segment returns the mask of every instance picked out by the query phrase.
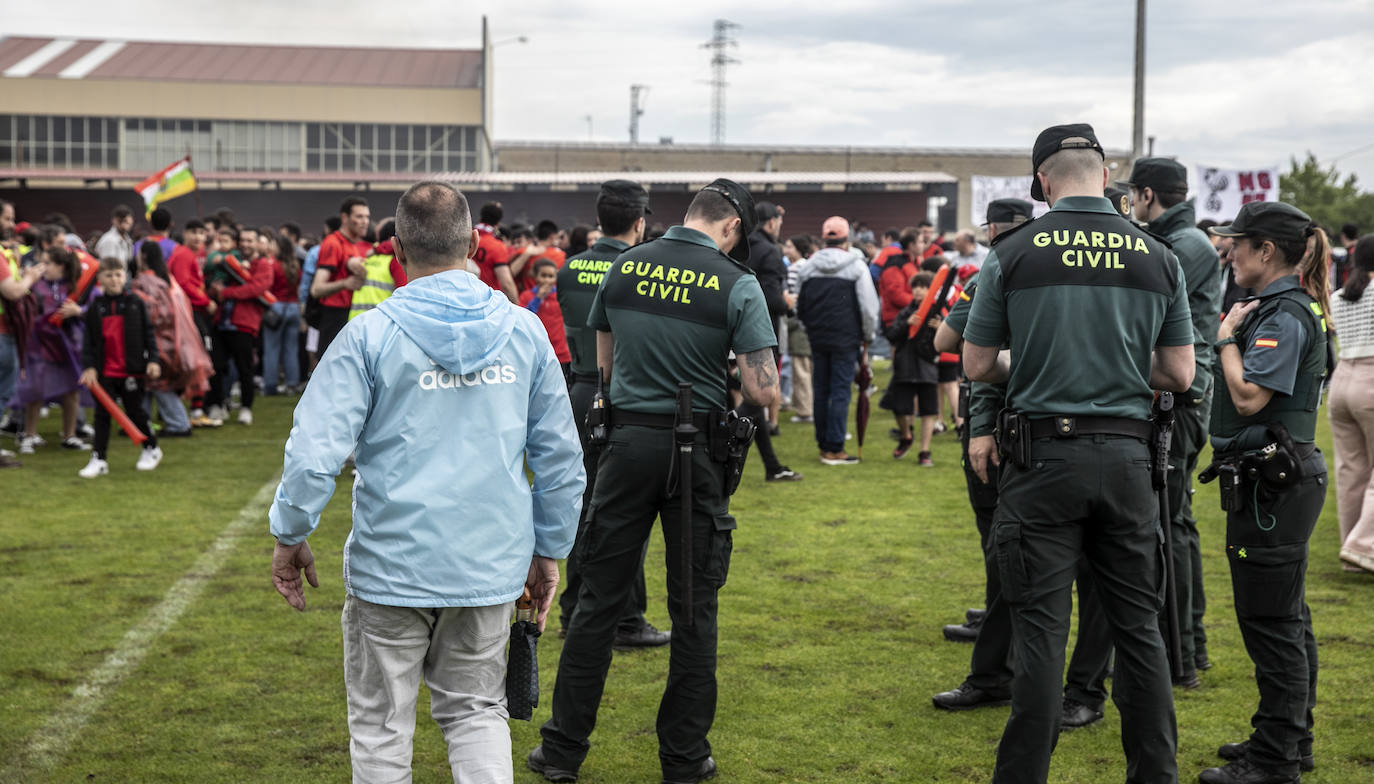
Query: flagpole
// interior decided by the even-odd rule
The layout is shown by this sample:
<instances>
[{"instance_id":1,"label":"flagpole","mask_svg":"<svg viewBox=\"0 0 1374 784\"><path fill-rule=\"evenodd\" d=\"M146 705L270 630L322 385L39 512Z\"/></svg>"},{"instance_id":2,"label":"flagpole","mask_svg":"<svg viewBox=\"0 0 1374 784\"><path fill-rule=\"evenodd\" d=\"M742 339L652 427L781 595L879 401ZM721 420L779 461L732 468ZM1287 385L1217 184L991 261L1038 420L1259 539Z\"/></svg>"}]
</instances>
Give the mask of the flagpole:
<instances>
[{"instance_id":1,"label":"flagpole","mask_svg":"<svg viewBox=\"0 0 1374 784\"><path fill-rule=\"evenodd\" d=\"M193 189L193 194L196 207L196 217L199 218L203 216L199 194L198 179L195 179L195 185ZM188 168L194 177L194 169L192 163L192 157L188 146L186 159Z\"/></svg>"}]
</instances>

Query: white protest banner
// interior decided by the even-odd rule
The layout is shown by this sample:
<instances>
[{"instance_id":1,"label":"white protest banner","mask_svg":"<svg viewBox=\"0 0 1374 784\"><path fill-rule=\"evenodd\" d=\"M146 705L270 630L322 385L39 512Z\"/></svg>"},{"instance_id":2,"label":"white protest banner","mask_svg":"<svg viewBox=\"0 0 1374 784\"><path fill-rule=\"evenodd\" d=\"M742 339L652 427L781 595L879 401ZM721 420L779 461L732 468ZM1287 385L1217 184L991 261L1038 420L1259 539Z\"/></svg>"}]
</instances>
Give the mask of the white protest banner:
<instances>
[{"instance_id":1,"label":"white protest banner","mask_svg":"<svg viewBox=\"0 0 1374 784\"><path fill-rule=\"evenodd\" d=\"M1195 207L1198 220L1209 219L1225 222L1234 218L1243 204L1255 201L1277 201L1279 197L1279 178L1278 167L1255 169L1223 169L1199 165L1197 170Z\"/></svg>"},{"instance_id":2,"label":"white protest banner","mask_svg":"<svg viewBox=\"0 0 1374 784\"><path fill-rule=\"evenodd\" d=\"M990 176L972 175L971 180L971 214L973 223L980 225L985 222L988 203L996 199L1007 198L1022 199L1032 204L1034 216L1038 217L1050 209L1047 204L1033 200L1030 194L1031 176Z\"/></svg>"}]
</instances>

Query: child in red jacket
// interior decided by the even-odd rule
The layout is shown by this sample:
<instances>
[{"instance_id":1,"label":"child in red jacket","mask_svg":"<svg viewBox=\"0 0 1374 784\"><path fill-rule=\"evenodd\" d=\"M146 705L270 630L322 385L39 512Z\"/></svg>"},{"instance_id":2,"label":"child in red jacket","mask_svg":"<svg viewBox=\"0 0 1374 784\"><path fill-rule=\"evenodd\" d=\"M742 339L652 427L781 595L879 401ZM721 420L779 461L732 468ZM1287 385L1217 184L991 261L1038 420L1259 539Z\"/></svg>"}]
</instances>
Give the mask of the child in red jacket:
<instances>
[{"instance_id":1,"label":"child in red jacket","mask_svg":"<svg viewBox=\"0 0 1374 784\"><path fill-rule=\"evenodd\" d=\"M536 314L544 325L566 378L569 372L571 357L567 342L560 306L557 300L555 287L558 267L553 260L542 258L534 263L534 287L527 289L520 294L519 303Z\"/></svg>"}]
</instances>

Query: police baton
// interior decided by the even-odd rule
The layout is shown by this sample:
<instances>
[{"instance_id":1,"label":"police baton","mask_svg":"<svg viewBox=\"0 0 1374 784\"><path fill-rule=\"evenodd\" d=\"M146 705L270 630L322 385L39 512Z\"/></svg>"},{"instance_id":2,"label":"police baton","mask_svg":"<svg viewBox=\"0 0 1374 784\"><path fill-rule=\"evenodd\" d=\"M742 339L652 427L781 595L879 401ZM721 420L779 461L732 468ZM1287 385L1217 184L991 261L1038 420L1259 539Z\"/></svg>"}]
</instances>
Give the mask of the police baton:
<instances>
[{"instance_id":1,"label":"police baton","mask_svg":"<svg viewBox=\"0 0 1374 784\"><path fill-rule=\"evenodd\" d=\"M692 404L692 385L687 382L679 382L676 423L674 430L678 454L679 477L678 486L681 503L681 542L681 582L683 593L681 599L682 623L688 627L693 627L693 532L692 517L693 509L692 478L693 448L698 429L693 423Z\"/></svg>"},{"instance_id":2,"label":"police baton","mask_svg":"<svg viewBox=\"0 0 1374 784\"><path fill-rule=\"evenodd\" d=\"M1182 676L1184 668L1182 661L1178 606L1173 555L1172 517L1169 503L1167 479L1172 428L1174 421L1174 395L1170 392L1159 392L1153 405L1154 431L1152 483L1158 495L1160 518L1164 541L1166 646L1172 679L1177 680Z\"/></svg>"}]
</instances>

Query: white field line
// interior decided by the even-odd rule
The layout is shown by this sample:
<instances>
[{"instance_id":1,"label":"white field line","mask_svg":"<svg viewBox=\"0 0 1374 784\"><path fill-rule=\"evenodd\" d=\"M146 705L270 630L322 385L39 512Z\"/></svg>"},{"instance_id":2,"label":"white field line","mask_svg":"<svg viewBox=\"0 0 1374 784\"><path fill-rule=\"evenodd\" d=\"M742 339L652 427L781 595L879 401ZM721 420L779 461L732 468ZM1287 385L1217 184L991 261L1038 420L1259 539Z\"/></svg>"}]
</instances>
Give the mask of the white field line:
<instances>
[{"instance_id":1,"label":"white field line","mask_svg":"<svg viewBox=\"0 0 1374 784\"><path fill-rule=\"evenodd\" d=\"M197 560L190 570L170 588L159 603L135 626L128 631L116 649L77 687L68 701L49 717L47 721L30 736L15 760L0 773L0 781L28 781L32 774L49 770L63 758L78 735L105 700L140 663L161 635L174 626L184 612L195 602L210 580L215 577L241 537L264 522L266 509L273 497L280 477L274 477L263 485Z\"/></svg>"}]
</instances>

